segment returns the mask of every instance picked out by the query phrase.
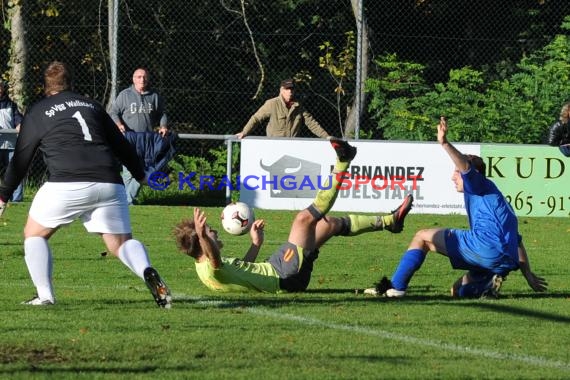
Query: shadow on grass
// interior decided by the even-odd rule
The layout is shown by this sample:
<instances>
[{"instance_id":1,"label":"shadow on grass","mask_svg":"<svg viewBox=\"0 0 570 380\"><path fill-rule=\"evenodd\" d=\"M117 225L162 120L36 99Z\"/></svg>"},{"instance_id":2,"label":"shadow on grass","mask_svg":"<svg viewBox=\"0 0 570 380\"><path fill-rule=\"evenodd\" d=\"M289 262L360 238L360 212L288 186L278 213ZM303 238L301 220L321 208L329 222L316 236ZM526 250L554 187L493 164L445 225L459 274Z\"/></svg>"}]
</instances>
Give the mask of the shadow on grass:
<instances>
[{"instance_id":1,"label":"shadow on grass","mask_svg":"<svg viewBox=\"0 0 570 380\"><path fill-rule=\"evenodd\" d=\"M414 303L421 303L425 304L434 303L444 303L459 307L482 309L562 323L570 323L570 317L563 315L517 306L509 305L502 301L527 298L540 299L570 299L570 293L531 293L509 294L499 299L457 299L444 294L436 295L422 295L416 293L428 292L430 287L424 289L414 289L414 294L407 295L401 299L397 299L367 295L362 294L362 288L356 294L355 289L344 288L334 289L317 289L299 293L287 293L276 296L269 295L265 297L239 295L174 297L174 304L188 304L222 308L238 308L259 307L278 308L290 305L335 304L342 303L394 303L403 302L407 304ZM328 295L338 295L332 298Z\"/></svg>"},{"instance_id":2,"label":"shadow on grass","mask_svg":"<svg viewBox=\"0 0 570 380\"><path fill-rule=\"evenodd\" d=\"M229 308L239 308L258 307L279 308L291 305L299 306L304 305L351 303L358 303L362 304L373 303L398 302L403 300L368 295L364 295L361 288L357 295L354 289L326 289L328 290L309 291L301 293L287 293L275 296L256 296L250 295L246 296L230 295L211 296L205 295L174 297L173 300L174 308L176 304L198 305L206 307ZM440 296L406 297L405 301L411 301L415 302L420 301L451 301L450 297ZM340 296L332 297L327 295L336 294Z\"/></svg>"},{"instance_id":3,"label":"shadow on grass","mask_svg":"<svg viewBox=\"0 0 570 380\"><path fill-rule=\"evenodd\" d=\"M495 302L484 302L478 301L457 303L457 306L462 307L474 307L501 313L508 313L508 314L545 320L553 322L558 322L566 324L570 322L570 317L564 315L516 306L501 303L500 300L492 300ZM560 293L556 294L523 294L517 297L516 295L508 298L562 298L566 299L570 297L570 294L566 293Z\"/></svg>"}]
</instances>

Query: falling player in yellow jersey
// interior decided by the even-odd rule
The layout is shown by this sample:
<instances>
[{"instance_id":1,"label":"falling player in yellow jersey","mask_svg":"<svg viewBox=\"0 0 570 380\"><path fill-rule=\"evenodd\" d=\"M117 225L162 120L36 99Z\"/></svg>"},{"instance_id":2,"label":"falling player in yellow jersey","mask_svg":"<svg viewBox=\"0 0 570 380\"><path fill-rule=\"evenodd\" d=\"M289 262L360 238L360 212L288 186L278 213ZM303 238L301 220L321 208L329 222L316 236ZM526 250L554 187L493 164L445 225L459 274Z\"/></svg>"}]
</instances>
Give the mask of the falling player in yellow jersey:
<instances>
[{"instance_id":1,"label":"falling player in yellow jersey","mask_svg":"<svg viewBox=\"0 0 570 380\"><path fill-rule=\"evenodd\" d=\"M262 292L277 293L285 291L298 292L306 290L310 281L314 262L318 256L320 247L334 235L352 236L371 231L386 230L396 233L402 232L404 220L412 206L413 199L411 195L406 196L402 204L391 214L382 216L352 215L337 217L325 216L334 204L339 190L337 174L345 172L356 154L356 148L337 138L330 138L330 142L337 154L337 160L331 178L332 184L319 191L311 205L297 214L292 224L288 240L265 262L255 263L264 239L264 220L255 220L249 233L253 243L243 259L223 257L221 253L223 243L219 240L218 233L208 225L206 215L202 210L195 208L193 218L181 221L176 227L174 231L178 247L182 252L194 258L197 273L201 281L210 289L223 292Z\"/></svg>"}]
</instances>

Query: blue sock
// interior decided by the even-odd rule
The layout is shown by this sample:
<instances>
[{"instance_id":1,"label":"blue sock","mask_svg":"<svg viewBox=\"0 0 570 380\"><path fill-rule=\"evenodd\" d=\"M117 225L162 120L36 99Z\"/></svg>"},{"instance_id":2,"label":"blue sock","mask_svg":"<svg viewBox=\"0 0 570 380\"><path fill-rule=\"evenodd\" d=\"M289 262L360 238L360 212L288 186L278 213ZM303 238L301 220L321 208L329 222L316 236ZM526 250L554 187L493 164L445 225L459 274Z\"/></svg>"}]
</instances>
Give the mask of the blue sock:
<instances>
[{"instance_id":1,"label":"blue sock","mask_svg":"<svg viewBox=\"0 0 570 380\"><path fill-rule=\"evenodd\" d=\"M425 259L426 254L420 249L410 249L403 255L397 268L392 277L391 281L394 289L399 290L406 290L409 282L414 273L420 268Z\"/></svg>"}]
</instances>

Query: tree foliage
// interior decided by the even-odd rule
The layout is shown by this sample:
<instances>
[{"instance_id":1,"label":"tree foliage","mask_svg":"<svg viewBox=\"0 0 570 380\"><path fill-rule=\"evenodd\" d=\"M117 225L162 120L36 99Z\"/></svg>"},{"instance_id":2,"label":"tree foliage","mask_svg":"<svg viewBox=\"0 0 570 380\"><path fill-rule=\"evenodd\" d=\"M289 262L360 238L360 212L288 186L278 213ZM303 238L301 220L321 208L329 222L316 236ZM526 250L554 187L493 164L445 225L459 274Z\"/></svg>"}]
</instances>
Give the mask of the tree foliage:
<instances>
[{"instance_id":1,"label":"tree foliage","mask_svg":"<svg viewBox=\"0 0 570 380\"><path fill-rule=\"evenodd\" d=\"M417 63L400 62L395 55L386 55L375 61L379 75L367 81L367 88L372 98L369 109L372 118L377 121L377 130L383 138L401 140L435 140L435 126L440 115L446 115L450 121L450 136L454 141L508 143L541 143L548 127L556 120L562 103L568 100L570 92L570 37L562 34L556 36L548 45L521 59L514 70L502 73L498 70L481 71L468 67L450 70L448 82L428 85L422 75L425 66ZM563 25L563 30L570 30L570 16Z\"/></svg>"},{"instance_id":2,"label":"tree foliage","mask_svg":"<svg viewBox=\"0 0 570 380\"><path fill-rule=\"evenodd\" d=\"M329 75L335 86L333 91L336 96L336 101L334 104L334 109L338 117L338 131L340 136L343 136L345 115L343 111L347 109L352 99L350 95L354 92L354 83L356 71L356 47L355 34L353 31L345 32L346 37L346 41L343 47L337 52L335 46L329 41L324 41L319 47L321 54L319 57L319 67L325 70ZM347 88L350 89L348 94Z\"/></svg>"},{"instance_id":3,"label":"tree foliage","mask_svg":"<svg viewBox=\"0 0 570 380\"><path fill-rule=\"evenodd\" d=\"M339 124L343 124L355 90L354 77L319 67L319 58L331 53L327 66L340 67L341 54L354 52L347 48L347 33L355 33L355 19L350 0L202 0L117 0L119 5L118 74L117 89L129 86L134 68L141 65L150 67L153 84L166 98L170 122L180 132L235 133L243 126L254 111L267 99L276 95L280 80L296 75L305 78L299 89L300 98L319 122L331 133L337 134ZM509 2L490 0L402 0L394 7L394 0L364 1L365 14L370 30L370 55L379 65L377 74L370 68L368 75L400 88L382 96L386 101L399 96L417 95L423 85L435 90L434 83L445 82L452 69L463 74L465 68L484 73L485 82L504 80L520 70L515 63L547 43L558 29L564 12L570 13L570 2L560 1L524 0ZM35 86L29 98L31 103L41 97L41 73L47 62L57 58L69 62L75 70L75 87L80 92L106 103L110 89L110 73L107 32L108 2L75 0L36 0L26 2L24 18L29 60L25 79ZM8 71L10 40L8 13L4 13L4 28L0 45L0 71L6 76ZM387 64L397 65L415 61L418 67L402 67L396 71L406 75L400 79L382 78L380 73L392 73ZM360 130L370 137L382 137L385 127L378 129L364 116ZM418 120L402 125L402 129L411 128L414 138L421 138L423 134L412 128L426 116L415 116ZM327 52L319 48L325 44L337 50ZM4 4L20 3L24 0L3 0ZM373 103L381 103L383 98L376 98ZM400 106L404 113L409 107ZM412 101L404 98L400 103Z\"/></svg>"}]
</instances>

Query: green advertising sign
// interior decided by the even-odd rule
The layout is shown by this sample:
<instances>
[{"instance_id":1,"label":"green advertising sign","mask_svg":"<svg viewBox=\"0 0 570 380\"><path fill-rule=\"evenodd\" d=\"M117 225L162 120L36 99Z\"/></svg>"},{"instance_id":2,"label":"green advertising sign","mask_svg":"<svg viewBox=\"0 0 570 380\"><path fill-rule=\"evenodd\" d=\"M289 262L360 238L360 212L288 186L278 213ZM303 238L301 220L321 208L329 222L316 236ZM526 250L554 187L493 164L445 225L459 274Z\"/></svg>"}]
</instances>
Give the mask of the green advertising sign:
<instances>
[{"instance_id":1,"label":"green advertising sign","mask_svg":"<svg viewBox=\"0 0 570 380\"><path fill-rule=\"evenodd\" d=\"M487 164L487 177L494 181L510 203L518 216L546 216L567 217L570 213L570 160L561 154L558 148L541 145L481 145L481 156Z\"/></svg>"}]
</instances>

